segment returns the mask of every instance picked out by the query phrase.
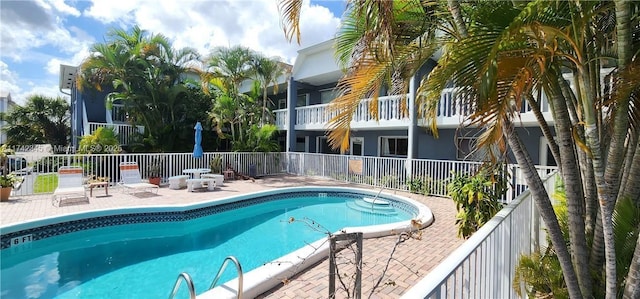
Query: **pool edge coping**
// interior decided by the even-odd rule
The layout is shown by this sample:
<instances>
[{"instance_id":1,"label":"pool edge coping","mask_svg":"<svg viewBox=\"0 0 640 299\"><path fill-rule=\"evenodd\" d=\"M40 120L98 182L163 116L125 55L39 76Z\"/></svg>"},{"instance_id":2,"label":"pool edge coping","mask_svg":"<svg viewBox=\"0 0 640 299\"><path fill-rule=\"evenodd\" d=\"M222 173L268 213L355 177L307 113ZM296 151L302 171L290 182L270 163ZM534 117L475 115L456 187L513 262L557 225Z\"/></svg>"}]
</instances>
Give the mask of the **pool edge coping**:
<instances>
[{"instance_id":1,"label":"pool edge coping","mask_svg":"<svg viewBox=\"0 0 640 299\"><path fill-rule=\"evenodd\" d=\"M424 204L407 197L382 191L364 189L355 187L313 186L303 186L301 187L293 187L277 188L238 195L229 196L188 204L169 204L137 206L93 210L38 218L28 221L0 226L0 234L8 234L28 229L34 227L50 225L69 221L131 213L183 212L214 205L220 205L237 202L255 197L272 195L282 193L291 193L307 191L349 192L378 197L389 198L409 204L416 208L417 212L409 221L403 221L379 225L356 227L345 227L332 234L356 232L362 232L365 238L372 238L386 236L408 231L413 231L424 228L432 224L434 220L432 211ZM329 249L327 239L323 238L244 274L243 296L254 297L268 291L282 282L284 277L291 277L327 257ZM236 298L236 290L237 280L235 279L211 290L206 291L196 297L201 299L214 298Z\"/></svg>"}]
</instances>

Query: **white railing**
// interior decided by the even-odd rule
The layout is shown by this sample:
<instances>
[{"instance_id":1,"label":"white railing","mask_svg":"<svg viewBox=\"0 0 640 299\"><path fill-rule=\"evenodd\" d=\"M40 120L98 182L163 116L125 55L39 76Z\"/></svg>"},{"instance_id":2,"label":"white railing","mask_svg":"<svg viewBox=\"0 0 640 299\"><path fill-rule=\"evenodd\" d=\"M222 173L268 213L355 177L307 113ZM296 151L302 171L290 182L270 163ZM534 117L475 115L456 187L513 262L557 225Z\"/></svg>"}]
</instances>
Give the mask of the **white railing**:
<instances>
[{"instance_id":1,"label":"white railing","mask_svg":"<svg viewBox=\"0 0 640 299\"><path fill-rule=\"evenodd\" d=\"M407 170L407 158L393 158L362 156L334 155L306 153L288 153L288 173L300 175L326 177L341 181L407 191L411 191L411 182L417 180L430 195L441 196L448 196L446 186L453 173L465 173L472 174L481 166L481 162L473 162L442 160L412 159L411 174ZM526 183L518 165L510 164L505 166L508 179L508 189L502 202L508 203L526 190ZM554 166L535 166L541 177L545 177L558 169Z\"/></svg>"},{"instance_id":2,"label":"white railing","mask_svg":"<svg viewBox=\"0 0 640 299\"><path fill-rule=\"evenodd\" d=\"M407 171L407 159L364 156L357 156L303 153L249 153L227 152L225 153L205 153L203 158L196 159L189 153L104 154L94 155L42 155L31 157L25 156L34 175L25 176L33 186L37 175L56 172L59 166L70 165L82 165L85 169L85 174L109 178L112 183L119 181L118 163L125 161L137 161L143 173L151 162L157 161L161 164L163 181L167 181L167 177L180 174L182 169L209 167L209 161L218 154L222 159L224 168L228 165L241 173L260 176L286 173L298 175L315 176L353 183L406 191L411 191L411 181L420 181L429 195L447 196L446 186L453 172L474 173L481 164L474 162L416 159L411 160L411 175ZM508 165L507 170L509 177L509 189L503 201L509 202L525 191L526 185L517 165ZM537 166L538 172L542 177L558 169L554 167ZM26 195L35 192L27 187L18 194ZM49 190L36 187L37 190Z\"/></svg>"},{"instance_id":3,"label":"white railing","mask_svg":"<svg viewBox=\"0 0 640 299\"><path fill-rule=\"evenodd\" d=\"M123 104L113 104L112 107L111 112L112 122L120 122L122 123L127 122L127 113Z\"/></svg>"},{"instance_id":4,"label":"white railing","mask_svg":"<svg viewBox=\"0 0 640 299\"><path fill-rule=\"evenodd\" d=\"M193 158L191 153L75 155L49 155L36 158L26 157L30 161L28 169L22 176L24 180L20 189L14 190L14 195L24 195L53 192L57 180L55 173L60 166L81 165L86 176L108 177L112 185L119 181L119 163L132 160L139 164L142 177L146 178L150 165L160 164L162 180L165 184L170 176L182 174L182 170L188 168L209 168L211 160L220 156L223 170L229 167L241 173L251 176L263 176L287 173L296 175L317 176L389 189L407 190L409 181L420 178L428 185L430 194L446 196L446 183L453 172L473 173L478 169L479 163L471 162L432 160L412 160L411 174L406 173L407 159L300 153L205 153L203 158ZM532 201L531 196L524 183L517 165L508 165L507 169L510 174L509 195L505 200L510 204L498 214L405 294L402 298L516 298L512 285L515 267L521 254L528 254L546 242L539 218ZM556 168L539 166L538 173L545 178L545 186L550 193L553 189Z\"/></svg>"},{"instance_id":5,"label":"white railing","mask_svg":"<svg viewBox=\"0 0 640 299\"><path fill-rule=\"evenodd\" d=\"M378 126L395 126L402 125L407 126L408 117L407 95L403 96L383 96L378 99L378 119L376 119L370 114L371 109L372 99L366 99L360 102L356 108L353 116L351 125L356 128L369 126L375 124ZM300 130L309 129L324 129L326 125L336 114L336 112L329 112L328 108L329 104L319 104L296 108L296 129ZM282 115L286 120L286 111ZM286 129L285 126L277 126L282 129ZM275 118L278 119L278 114Z\"/></svg>"},{"instance_id":6,"label":"white railing","mask_svg":"<svg viewBox=\"0 0 640 299\"><path fill-rule=\"evenodd\" d=\"M545 242L545 233L540 224L540 218L530 193L527 189L475 233L462 245L458 248L419 282L406 292L401 298L411 299L420 298L518 298L513 285L515 274L515 268L521 256L529 254ZM554 190L555 175L551 174L545 181L545 187L549 193Z\"/></svg>"},{"instance_id":7,"label":"white railing","mask_svg":"<svg viewBox=\"0 0 640 299\"><path fill-rule=\"evenodd\" d=\"M116 124L114 123L110 124L104 123L88 122L89 127L89 134L93 134L94 131L101 127L105 127L113 129L116 134L119 141L121 145L129 144L130 138L136 134L144 134L144 126L134 126L126 124Z\"/></svg>"},{"instance_id":8,"label":"white railing","mask_svg":"<svg viewBox=\"0 0 640 299\"><path fill-rule=\"evenodd\" d=\"M273 111L275 119L275 124L278 129L284 130L288 129L287 126L288 125L287 120L287 109L279 109Z\"/></svg>"},{"instance_id":9,"label":"white railing","mask_svg":"<svg viewBox=\"0 0 640 299\"><path fill-rule=\"evenodd\" d=\"M13 191L15 195L24 195L52 193L55 189L57 180L56 173L60 166L75 165L82 166L86 177L106 177L113 186L120 180L119 166L120 162L134 161L139 164L142 177L148 178L147 172L152 164L160 164L161 181L165 184L170 176L181 175L183 169L192 168L209 168L211 159L217 156L221 157L223 171L227 166L245 175L258 176L281 174L285 172L285 153L227 153L204 153L203 158L193 158L192 153L158 153L130 154L100 154L86 155L82 154L58 155L23 155L29 162L29 167L22 171L16 172L24 179L19 189Z\"/></svg>"},{"instance_id":10,"label":"white railing","mask_svg":"<svg viewBox=\"0 0 640 299\"><path fill-rule=\"evenodd\" d=\"M372 99L366 99L361 101L354 112L351 124L352 128L367 127L374 124L378 127L404 127L409 124L408 111L408 95L402 96L388 96L380 97L378 101L378 120L370 112ZM448 88L443 90L436 114L438 127L457 127L469 116L475 111L473 106L459 95L459 88ZM314 130L325 129L327 124L336 115L335 111L330 113L328 108L329 104L320 104L295 108L296 119L295 130L302 130L309 129ZM521 108L519 123L530 124L537 123L531 107L525 102ZM276 124L279 129L286 130L287 109L274 110L276 118ZM552 120L550 108L546 97L543 93L540 110L548 121Z\"/></svg>"}]
</instances>

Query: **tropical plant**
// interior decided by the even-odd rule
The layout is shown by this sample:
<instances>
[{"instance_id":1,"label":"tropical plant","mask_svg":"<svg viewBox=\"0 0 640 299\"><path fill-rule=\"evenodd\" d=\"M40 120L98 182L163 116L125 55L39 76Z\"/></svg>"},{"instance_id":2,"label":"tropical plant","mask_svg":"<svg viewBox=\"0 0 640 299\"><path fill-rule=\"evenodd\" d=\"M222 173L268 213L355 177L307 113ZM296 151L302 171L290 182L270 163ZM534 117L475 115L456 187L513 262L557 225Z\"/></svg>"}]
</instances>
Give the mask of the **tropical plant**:
<instances>
[{"instance_id":1,"label":"tropical plant","mask_svg":"<svg viewBox=\"0 0 640 299\"><path fill-rule=\"evenodd\" d=\"M277 152L280 150L278 141L274 138L277 133L277 128L275 125L267 124L260 127L257 125L250 126L246 136L245 140L232 143L233 149L235 151L262 152Z\"/></svg>"},{"instance_id":2,"label":"tropical plant","mask_svg":"<svg viewBox=\"0 0 640 299\"><path fill-rule=\"evenodd\" d=\"M640 180L639 112L640 102L640 62L637 54L640 44L639 3L621 0L609 1L419 1L349 1L336 42L337 55L348 72L338 85L343 94L331 104L338 113L332 122L329 140L334 147L348 148L349 142L349 123L360 100L372 96L375 104L380 86L389 85L392 93L405 94L410 81L425 65L428 72L430 57L439 56L436 67L421 81L415 106L437 137L436 117L442 90L454 85L462 105L474 108L474 112L465 123L485 129L478 145L510 152L519 164L535 203L547 228L571 298L593 297L600 284L604 284L606 298L615 298L618 289L624 289L625 296L632 297L640 282L640 254L630 263L625 286L619 285L616 268L616 253L613 229L613 212L616 202L626 197L633 199L638 207L640 188L634 183ZM550 199L515 126L522 106L526 103L532 108L559 167L567 192L567 209L571 250L567 247ZM300 0L281 0L280 5L286 37L299 37ZM545 97L550 102L555 127L550 127L539 111ZM616 71L606 74L600 73L607 66L614 66ZM571 73L573 82L565 81L563 72ZM595 278L591 273L604 273L604 279ZM488 158L506 157L499 153ZM603 89L601 82L609 82Z\"/></svg>"},{"instance_id":3,"label":"tropical plant","mask_svg":"<svg viewBox=\"0 0 640 299\"><path fill-rule=\"evenodd\" d=\"M8 147L8 144L4 144L0 146L0 165L1 169L0 178L0 187L13 187L16 182L18 182L18 178L14 175L10 173L8 165L9 155L14 154L14 151Z\"/></svg>"},{"instance_id":4,"label":"tropical plant","mask_svg":"<svg viewBox=\"0 0 640 299\"><path fill-rule=\"evenodd\" d=\"M552 296L556 298L567 298L567 287L565 283L557 256L551 246L535 251L530 255L521 256L516 267L516 273L514 279L514 289L520 296L522 289L519 284L525 283L529 297L543 297ZM626 277L634 254L635 245L638 239L638 230L640 230L640 209L628 198L624 198L617 203L614 213L614 239L616 240L617 272L619 278ZM554 210L558 218L564 238L568 245L570 239L566 192L562 180L557 179L553 196L555 201ZM605 290L597 287L594 292L596 298L604 297ZM619 281L618 284L625 285L626 281ZM597 278L603 273L594 273ZM618 292L617 297L622 297L622 293Z\"/></svg>"},{"instance_id":5,"label":"tropical plant","mask_svg":"<svg viewBox=\"0 0 640 299\"><path fill-rule=\"evenodd\" d=\"M113 128L105 127L99 127L90 135L83 136L79 142L78 153L83 154L114 154L118 153L120 148L119 145L120 144L117 136ZM114 149L118 149L115 152Z\"/></svg>"},{"instance_id":6,"label":"tropical plant","mask_svg":"<svg viewBox=\"0 0 640 299\"><path fill-rule=\"evenodd\" d=\"M161 176L161 166L159 162L160 161L152 161L147 167L147 174L149 178L157 178Z\"/></svg>"},{"instance_id":7,"label":"tropical plant","mask_svg":"<svg viewBox=\"0 0 640 299\"><path fill-rule=\"evenodd\" d=\"M458 212L456 222L458 226L458 236L464 238L468 238L488 221L503 207L499 201L504 195L507 189L505 177L499 172L495 174L484 169L473 175L462 173L452 173L453 177L447 187L448 194L456 204Z\"/></svg>"},{"instance_id":8,"label":"tropical plant","mask_svg":"<svg viewBox=\"0 0 640 299\"><path fill-rule=\"evenodd\" d=\"M259 83L262 90L262 107L260 124L262 125L267 123L267 116L269 113L267 106L268 99L267 90L269 86L273 86L273 94L278 94L278 80L287 70L284 63L280 62L280 60L275 58L268 58L260 54L256 53L251 62L252 67L254 71L253 73L256 80Z\"/></svg>"},{"instance_id":9,"label":"tropical plant","mask_svg":"<svg viewBox=\"0 0 640 299\"><path fill-rule=\"evenodd\" d=\"M211 159L209 163L210 167L212 173L217 174L223 173L222 172L222 157L223 156L215 154Z\"/></svg>"},{"instance_id":10,"label":"tropical plant","mask_svg":"<svg viewBox=\"0 0 640 299\"><path fill-rule=\"evenodd\" d=\"M16 183L20 181L18 177L11 173L3 175L0 176L0 187L4 188L9 187L13 187Z\"/></svg>"},{"instance_id":11,"label":"tropical plant","mask_svg":"<svg viewBox=\"0 0 640 299\"><path fill-rule=\"evenodd\" d=\"M408 180L407 185L411 193L421 194L425 195L429 195L431 190L430 189L430 185L431 179L428 177L417 176Z\"/></svg>"},{"instance_id":12,"label":"tropical plant","mask_svg":"<svg viewBox=\"0 0 640 299\"><path fill-rule=\"evenodd\" d=\"M230 138L233 150L252 151L261 151L278 150L277 143L271 140L277 130L272 126L266 124L266 118L269 111L267 107L267 87L275 82L283 71L282 64L276 60L267 58L242 46L236 46L231 48L219 47L214 49L207 61L209 67L201 74L203 90L213 95L213 105L209 113L211 121L220 138ZM240 83L251 78L255 78L248 93L239 92ZM258 105L258 98L262 92L262 105ZM277 92L276 86L273 92Z\"/></svg>"},{"instance_id":13,"label":"tropical plant","mask_svg":"<svg viewBox=\"0 0 640 299\"><path fill-rule=\"evenodd\" d=\"M57 145L53 148L62 148L68 144L68 139L70 134L69 113L69 104L62 98L53 98L40 95L33 95L27 98L26 103L22 106L17 106L4 116L4 120L8 123L1 129L7 132L7 144L14 145L50 144Z\"/></svg>"},{"instance_id":14,"label":"tropical plant","mask_svg":"<svg viewBox=\"0 0 640 299\"><path fill-rule=\"evenodd\" d=\"M92 87L99 91L105 88L113 91L108 94L105 104L109 110L115 101L123 103L132 124L145 126L144 137L138 147L152 151L173 151L176 147L184 144L175 138L176 133L183 131L196 121L188 122L190 109L194 102L193 92L183 80L185 74L196 73L195 64L199 56L196 51L190 48L174 49L168 39L160 34L148 34L136 26L129 32L119 29L109 30L107 42L94 45L91 56L82 63L80 73L80 88Z\"/></svg>"},{"instance_id":15,"label":"tropical plant","mask_svg":"<svg viewBox=\"0 0 640 299\"><path fill-rule=\"evenodd\" d=\"M516 267L513 285L518 287L513 289L519 296L523 297L522 290L519 286L524 282L527 286L526 292L529 298L569 298L561 267L559 262L553 251L549 250L544 255L539 252L535 252L530 255L521 256Z\"/></svg>"}]
</instances>

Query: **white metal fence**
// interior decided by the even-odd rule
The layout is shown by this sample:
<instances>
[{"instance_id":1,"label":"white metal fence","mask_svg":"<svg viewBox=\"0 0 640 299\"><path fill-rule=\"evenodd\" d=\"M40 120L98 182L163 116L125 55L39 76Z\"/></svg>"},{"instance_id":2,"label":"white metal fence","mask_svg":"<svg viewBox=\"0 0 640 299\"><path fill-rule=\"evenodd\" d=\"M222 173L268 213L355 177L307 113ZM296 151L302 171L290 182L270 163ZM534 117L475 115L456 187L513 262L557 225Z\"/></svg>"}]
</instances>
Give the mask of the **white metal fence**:
<instances>
[{"instance_id":1,"label":"white metal fence","mask_svg":"<svg viewBox=\"0 0 640 299\"><path fill-rule=\"evenodd\" d=\"M447 196L447 190L446 186L453 173L474 173L482 164L478 162L468 162L460 161L416 159L412 160L410 169L406 158L393 158L301 153L287 153L288 168L287 173L300 175L326 177L342 181L369 185L382 188L400 190L439 196ZM526 190L526 183L518 165L509 163L506 167L508 178L508 190L503 199L504 202L509 202ZM556 166L536 166L538 172L541 177L545 177L556 170ZM412 190L412 186L422 186L421 190Z\"/></svg>"},{"instance_id":2,"label":"white metal fence","mask_svg":"<svg viewBox=\"0 0 640 299\"><path fill-rule=\"evenodd\" d=\"M53 192L57 181L56 171L59 167L67 165L79 165L83 167L87 176L108 177L112 185L120 180L119 163L127 161L139 162L142 177L146 179L149 166L155 164L160 164L162 179L165 183L170 176L182 174L182 170L188 168L208 168L212 159L218 156L222 159L222 169L229 167L239 172L252 176L265 176L285 173L308 176L315 176L383 188L413 191L412 184L418 180L429 195L447 196L446 185L453 172L474 173L481 164L474 162L431 160L411 160L410 166L406 159L301 153L226 153L205 153L202 158L193 158L192 153L167 153L83 155L47 155L34 158L26 156L29 163L28 168L17 171L24 179L21 186L13 194L26 195ZM406 293L402 298L516 298L512 286L515 266L521 254L529 254L535 247L545 243L544 234L540 226L540 220L520 171L517 165L506 165L509 178L509 191L504 200L511 203L501 211L444 261L429 273L425 278ZM545 180L547 190L553 190L556 167L538 167L538 172Z\"/></svg>"},{"instance_id":3,"label":"white metal fence","mask_svg":"<svg viewBox=\"0 0 640 299\"><path fill-rule=\"evenodd\" d=\"M415 159L409 164L407 159L393 158L302 153L255 153L222 152L218 153L205 153L202 158L193 158L191 153L102 154L88 155L55 155L25 156L29 162L29 167L17 172L25 179L20 189L15 190L15 194L24 195L52 192L55 188L56 178L55 173L61 165L79 165L85 168L85 176L108 177L111 183L117 183L120 178L118 166L120 162L131 161L138 162L143 179L147 177L146 173L150 165L156 164L160 165L162 181L166 182L168 177L180 174L185 168L208 168L212 157L221 156L223 168L230 167L241 173L253 176L275 175L286 173L298 175L315 176L383 188L401 190L440 196L447 196L446 185L453 172L472 173L478 169L481 163L457 161ZM503 200L508 203L527 188L517 165L508 165L509 190ZM541 176L545 176L557 168L539 166L538 171ZM414 189L416 184L422 186L419 191Z\"/></svg>"},{"instance_id":4,"label":"white metal fence","mask_svg":"<svg viewBox=\"0 0 640 299\"><path fill-rule=\"evenodd\" d=\"M24 179L19 188L13 190L13 195L26 195L46 193L51 193L55 190L57 183L57 171L59 167L69 165L83 166L85 176L106 177L112 185L120 181L119 164L123 162L133 161L138 163L143 178L147 178L150 165L160 165L161 182L167 182L169 177L182 174L182 169L193 168L209 168L211 159L220 155L222 162L222 168L230 167L239 172L247 175L258 176L281 174L285 168L284 153L226 153L205 153L202 158L193 158L192 153L155 153L133 154L105 154L83 155L78 154L35 156L23 155L29 162L27 168L14 171Z\"/></svg>"},{"instance_id":5,"label":"white metal fence","mask_svg":"<svg viewBox=\"0 0 640 299\"><path fill-rule=\"evenodd\" d=\"M519 298L515 292L513 285L515 274L515 268L521 255L527 255L540 246L546 243L545 234L541 225L541 221L530 193L527 189L482 227L418 283L406 292L402 297L407 299L424 298ZM545 181L545 187L549 192L553 191L556 176L551 173Z\"/></svg>"}]
</instances>

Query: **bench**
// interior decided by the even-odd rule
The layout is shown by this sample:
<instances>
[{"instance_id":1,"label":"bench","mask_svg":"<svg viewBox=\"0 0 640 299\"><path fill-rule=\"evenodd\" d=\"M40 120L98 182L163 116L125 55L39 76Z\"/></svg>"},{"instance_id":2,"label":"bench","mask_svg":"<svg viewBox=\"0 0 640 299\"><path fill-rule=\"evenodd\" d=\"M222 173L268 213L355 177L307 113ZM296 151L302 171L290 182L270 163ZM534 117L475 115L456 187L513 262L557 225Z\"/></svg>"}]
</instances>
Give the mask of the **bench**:
<instances>
[{"instance_id":1,"label":"bench","mask_svg":"<svg viewBox=\"0 0 640 299\"><path fill-rule=\"evenodd\" d=\"M168 178L169 182L169 188L174 190L181 189L187 187L187 182L185 181L191 177L187 175L176 175L178 176L173 176Z\"/></svg>"},{"instance_id":2,"label":"bench","mask_svg":"<svg viewBox=\"0 0 640 299\"><path fill-rule=\"evenodd\" d=\"M223 186L224 180L224 176L221 174L210 174L206 173L201 175L201 178L211 178L215 180L215 183L217 187Z\"/></svg>"},{"instance_id":3,"label":"bench","mask_svg":"<svg viewBox=\"0 0 640 299\"><path fill-rule=\"evenodd\" d=\"M207 189L212 192L216 186L216 184L215 179L211 178L200 178L198 179L187 179L186 181L187 187L187 191L192 192L195 190L193 189L201 188L203 183L207 185Z\"/></svg>"}]
</instances>

